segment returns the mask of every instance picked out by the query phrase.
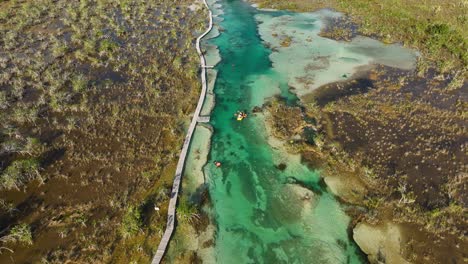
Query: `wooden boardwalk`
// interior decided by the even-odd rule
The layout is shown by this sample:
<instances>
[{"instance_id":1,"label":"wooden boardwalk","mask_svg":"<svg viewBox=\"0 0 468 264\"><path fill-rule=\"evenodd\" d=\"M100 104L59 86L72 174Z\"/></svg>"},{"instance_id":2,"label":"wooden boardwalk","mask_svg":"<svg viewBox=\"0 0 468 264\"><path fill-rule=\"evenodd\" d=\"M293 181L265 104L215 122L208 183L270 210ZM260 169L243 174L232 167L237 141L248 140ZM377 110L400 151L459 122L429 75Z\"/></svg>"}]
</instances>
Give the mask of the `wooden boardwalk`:
<instances>
[{"instance_id":1,"label":"wooden boardwalk","mask_svg":"<svg viewBox=\"0 0 468 264\"><path fill-rule=\"evenodd\" d=\"M186 136L182 147L177 165L170 198L168 210L168 216L166 228L155 255L151 263L154 264L159 264L163 257L174 229L176 213L176 207L179 189L184 166L190 143L195 128L200 119L199 118L200 114L205 98L207 89L206 74L206 63L205 58L200 47L200 40L210 32L213 26L213 20L212 13L206 1L207 0L203 0L204 4L208 10L209 14L209 28L201 35L196 39L196 48L201 60L201 67L202 71L201 74L202 88L196 109L193 116ZM200 120L205 120L204 117Z\"/></svg>"}]
</instances>

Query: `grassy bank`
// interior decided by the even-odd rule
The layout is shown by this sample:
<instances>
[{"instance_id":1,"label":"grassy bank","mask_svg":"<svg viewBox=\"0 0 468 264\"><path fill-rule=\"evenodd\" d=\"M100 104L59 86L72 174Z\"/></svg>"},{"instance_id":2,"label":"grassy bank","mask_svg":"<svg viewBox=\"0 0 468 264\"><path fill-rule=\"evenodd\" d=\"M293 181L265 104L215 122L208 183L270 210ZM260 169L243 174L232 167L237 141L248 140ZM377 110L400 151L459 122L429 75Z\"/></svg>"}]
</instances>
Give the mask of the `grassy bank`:
<instances>
[{"instance_id":1,"label":"grassy bank","mask_svg":"<svg viewBox=\"0 0 468 264\"><path fill-rule=\"evenodd\" d=\"M404 238L401 242L402 256L413 263L443 263L448 258L458 261L463 259L463 248L468 245L464 233L466 226L466 195L464 191L463 167L466 154L460 153L459 147L465 139L462 126L463 117L447 109L437 111L418 102L415 107L409 107L410 102L398 103L382 102L382 94L386 87L380 89L368 92L365 99L356 95L343 98L323 106L312 103L306 103L307 108L289 107L279 102L270 103L266 108L272 117L269 121L275 136L287 141L291 152L302 154L303 161L314 168L320 168L329 186L345 203L355 205L348 207L348 212L354 219L353 224L364 221L373 224L391 221L404 227ZM415 111L412 115L401 116L405 111Z\"/></svg>"},{"instance_id":2,"label":"grassy bank","mask_svg":"<svg viewBox=\"0 0 468 264\"><path fill-rule=\"evenodd\" d=\"M112 262L117 263L148 262L164 229L166 208L179 148L182 144L185 124L194 108L200 88L197 72L199 60L194 47L195 37L206 25L204 10L189 1L172 2L163 0L149 1L117 0L77 1L53 0L25 1L0 1L0 207L1 252L0 263L42 262L46 263L72 261L84 263ZM161 207L159 213L154 210L155 206Z\"/></svg>"}]
</instances>

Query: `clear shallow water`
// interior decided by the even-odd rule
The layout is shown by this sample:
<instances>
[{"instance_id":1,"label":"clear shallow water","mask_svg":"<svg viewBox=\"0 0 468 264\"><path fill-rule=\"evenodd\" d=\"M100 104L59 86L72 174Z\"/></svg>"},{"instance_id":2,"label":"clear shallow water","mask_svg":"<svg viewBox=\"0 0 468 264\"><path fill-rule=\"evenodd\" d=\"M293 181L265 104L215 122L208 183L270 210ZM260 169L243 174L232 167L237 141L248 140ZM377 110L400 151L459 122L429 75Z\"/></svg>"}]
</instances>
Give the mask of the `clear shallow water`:
<instances>
[{"instance_id":1,"label":"clear shallow water","mask_svg":"<svg viewBox=\"0 0 468 264\"><path fill-rule=\"evenodd\" d=\"M254 16L259 12L242 1L222 1L224 14L220 26L225 30L218 38L208 41L218 46L223 61L217 66L218 74L214 90L216 97L216 105L211 117L214 130L209 161L205 169L208 179L217 231L215 246L216 263L362 263L362 259L355 244L349 238L347 231L349 220L340 205L321 183L318 173L301 164L299 157L290 155L281 150L270 146L263 117L251 115L243 122L236 121L233 115L237 110L249 110L264 103L266 99L276 94L280 94L292 103L296 100L295 96L288 92L288 76L273 69L270 59L271 51L262 43ZM217 168L212 164L215 160L222 161L222 168ZM281 170L276 167L281 163L287 164L286 169ZM278 12L270 15L277 16L283 14ZM290 184L298 180L301 184Z\"/></svg>"},{"instance_id":2,"label":"clear shallow water","mask_svg":"<svg viewBox=\"0 0 468 264\"><path fill-rule=\"evenodd\" d=\"M314 89L328 83L345 80L349 78L360 69L367 68L372 64L380 64L405 70L413 70L416 64L416 54L412 51L397 44L386 45L376 40L366 37L359 36L348 42L340 42L319 36L321 29L324 25L323 18L339 17L341 14L327 10L321 10L313 13L260 13L255 15L255 19L259 22L259 33L261 37L272 49L277 50L270 57L274 69L286 78L290 87L294 88L294 92L300 96L310 93ZM281 46L285 38L290 38L290 43L288 47Z\"/></svg>"}]
</instances>

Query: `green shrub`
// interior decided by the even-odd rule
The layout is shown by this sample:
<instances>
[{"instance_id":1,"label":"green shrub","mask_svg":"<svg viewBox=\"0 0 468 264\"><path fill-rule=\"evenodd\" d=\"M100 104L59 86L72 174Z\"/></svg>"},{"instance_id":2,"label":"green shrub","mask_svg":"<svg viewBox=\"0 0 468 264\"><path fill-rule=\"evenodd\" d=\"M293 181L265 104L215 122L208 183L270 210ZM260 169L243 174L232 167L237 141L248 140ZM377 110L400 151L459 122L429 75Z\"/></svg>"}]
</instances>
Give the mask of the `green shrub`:
<instances>
[{"instance_id":1,"label":"green shrub","mask_svg":"<svg viewBox=\"0 0 468 264\"><path fill-rule=\"evenodd\" d=\"M29 136L26 140L26 145L25 143L23 152L32 155L36 155L41 153L43 149L43 146L39 139L30 137Z\"/></svg>"},{"instance_id":2,"label":"green shrub","mask_svg":"<svg viewBox=\"0 0 468 264\"><path fill-rule=\"evenodd\" d=\"M18 189L30 181L40 176L39 171L39 162L35 159L26 159L24 160L18 160L14 161L11 165L7 167L0 177L0 184L1 188L6 189L10 189L14 188Z\"/></svg>"},{"instance_id":3,"label":"green shrub","mask_svg":"<svg viewBox=\"0 0 468 264\"><path fill-rule=\"evenodd\" d=\"M133 206L129 206L126 211L123 217L122 224L120 229L120 233L122 237L127 238L132 236L138 233L140 229L142 224L141 215L139 208Z\"/></svg>"},{"instance_id":4,"label":"green shrub","mask_svg":"<svg viewBox=\"0 0 468 264\"><path fill-rule=\"evenodd\" d=\"M33 244L32 235L31 229L29 225L25 224L20 224L15 226L10 230L9 234L1 238L0 237L0 241L5 242L20 243L26 245L31 245Z\"/></svg>"},{"instance_id":5,"label":"green shrub","mask_svg":"<svg viewBox=\"0 0 468 264\"><path fill-rule=\"evenodd\" d=\"M100 43L99 52L100 53L111 53L117 49L118 47L118 45L116 43L106 39Z\"/></svg>"},{"instance_id":6,"label":"green shrub","mask_svg":"<svg viewBox=\"0 0 468 264\"><path fill-rule=\"evenodd\" d=\"M80 74L76 76L75 77L72 81L72 87L73 91L78 93L81 92L86 89L87 85L88 85L88 81L86 77L84 75Z\"/></svg>"}]
</instances>

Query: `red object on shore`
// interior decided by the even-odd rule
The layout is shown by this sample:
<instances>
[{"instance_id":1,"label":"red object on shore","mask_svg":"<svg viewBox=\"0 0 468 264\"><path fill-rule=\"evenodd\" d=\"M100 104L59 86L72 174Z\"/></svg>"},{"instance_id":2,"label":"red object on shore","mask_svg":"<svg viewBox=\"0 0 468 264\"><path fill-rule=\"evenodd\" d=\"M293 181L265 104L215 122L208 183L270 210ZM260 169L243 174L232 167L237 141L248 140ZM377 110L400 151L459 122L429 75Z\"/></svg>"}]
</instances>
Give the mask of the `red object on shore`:
<instances>
[{"instance_id":1,"label":"red object on shore","mask_svg":"<svg viewBox=\"0 0 468 264\"><path fill-rule=\"evenodd\" d=\"M215 162L216 167L221 167L221 163L219 162Z\"/></svg>"}]
</instances>

